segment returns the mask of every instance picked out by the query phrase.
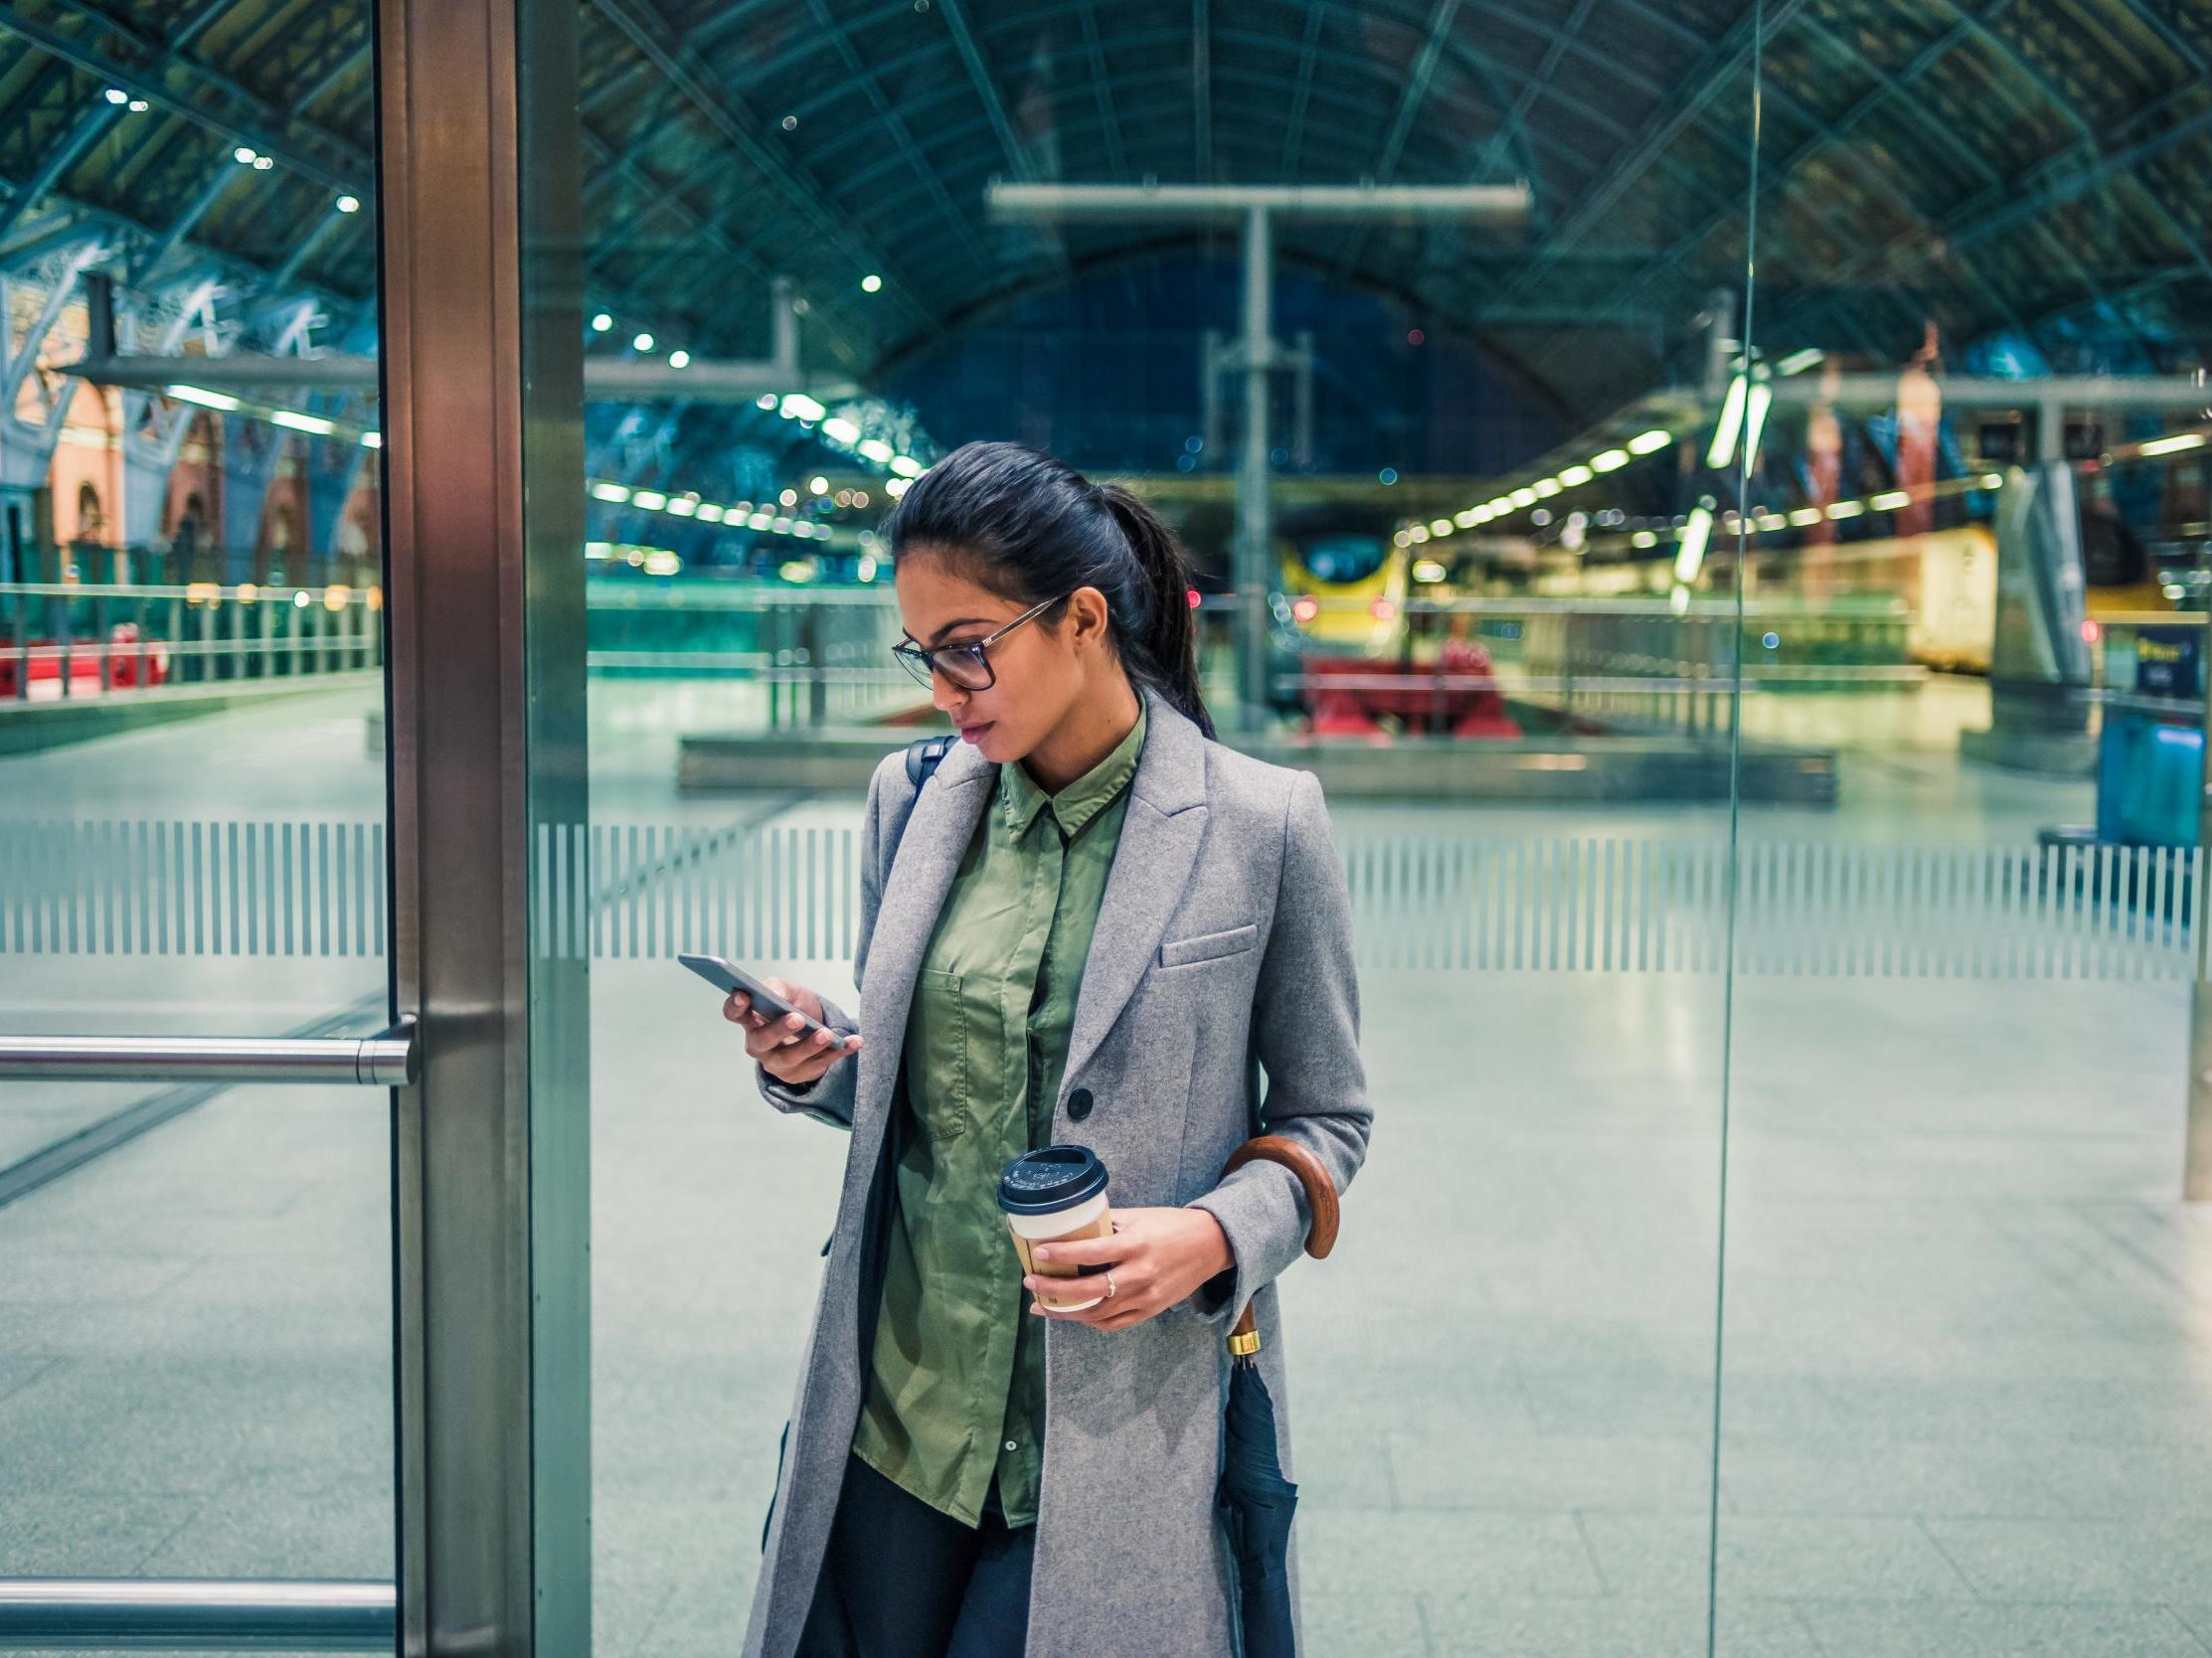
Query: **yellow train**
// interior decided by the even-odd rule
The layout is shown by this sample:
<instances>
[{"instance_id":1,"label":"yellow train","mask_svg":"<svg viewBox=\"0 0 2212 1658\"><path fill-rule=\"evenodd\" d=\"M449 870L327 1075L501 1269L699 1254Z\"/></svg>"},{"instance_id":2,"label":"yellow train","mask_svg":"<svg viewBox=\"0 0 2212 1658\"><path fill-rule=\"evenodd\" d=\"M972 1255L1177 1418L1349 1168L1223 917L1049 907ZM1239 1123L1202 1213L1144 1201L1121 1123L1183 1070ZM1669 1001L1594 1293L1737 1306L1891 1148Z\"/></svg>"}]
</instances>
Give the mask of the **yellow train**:
<instances>
[{"instance_id":1,"label":"yellow train","mask_svg":"<svg viewBox=\"0 0 2212 1658\"><path fill-rule=\"evenodd\" d=\"M1323 505L1286 512L1278 522L1275 541L1279 597L1276 604L1279 647L1297 653L1397 658L1407 638L1406 603L1410 588L1411 554L1393 543L1390 517L1353 506Z\"/></svg>"}]
</instances>

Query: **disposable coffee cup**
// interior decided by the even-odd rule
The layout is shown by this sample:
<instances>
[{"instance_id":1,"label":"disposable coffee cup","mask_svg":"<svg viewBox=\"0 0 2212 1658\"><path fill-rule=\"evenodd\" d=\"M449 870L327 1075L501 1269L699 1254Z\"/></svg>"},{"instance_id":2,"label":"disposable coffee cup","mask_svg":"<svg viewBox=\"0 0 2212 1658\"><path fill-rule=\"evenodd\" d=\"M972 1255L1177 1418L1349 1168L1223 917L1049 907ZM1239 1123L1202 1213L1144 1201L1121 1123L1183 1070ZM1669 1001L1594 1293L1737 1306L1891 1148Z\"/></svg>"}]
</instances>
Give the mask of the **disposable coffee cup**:
<instances>
[{"instance_id":1,"label":"disposable coffee cup","mask_svg":"<svg viewBox=\"0 0 2212 1658\"><path fill-rule=\"evenodd\" d=\"M1002 1172L998 1198L1024 1274L1070 1279L1103 1273L1106 1267L1034 1259L1034 1245L1111 1236L1112 1226L1106 1191L1108 1180L1106 1166L1087 1146L1055 1144L1013 1159ZM1083 1300L1040 1296L1041 1304L1059 1311L1079 1311L1099 1304L1106 1297L1095 1295Z\"/></svg>"}]
</instances>

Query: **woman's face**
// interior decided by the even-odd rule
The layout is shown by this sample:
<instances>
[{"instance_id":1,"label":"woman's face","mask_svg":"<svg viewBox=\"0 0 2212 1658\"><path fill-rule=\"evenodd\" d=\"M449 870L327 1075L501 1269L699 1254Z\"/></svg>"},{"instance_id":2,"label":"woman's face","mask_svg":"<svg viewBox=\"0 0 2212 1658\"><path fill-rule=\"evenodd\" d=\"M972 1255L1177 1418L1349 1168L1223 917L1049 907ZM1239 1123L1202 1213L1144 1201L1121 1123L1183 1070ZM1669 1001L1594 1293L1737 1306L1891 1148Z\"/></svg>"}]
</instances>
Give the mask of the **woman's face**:
<instances>
[{"instance_id":1,"label":"woman's face","mask_svg":"<svg viewBox=\"0 0 2212 1658\"><path fill-rule=\"evenodd\" d=\"M954 685L941 673L932 675L932 700L988 761L1007 764L1027 756L1061 722L1084 691L1105 631L1105 601L1094 588L1080 589L1055 621L1035 616L991 645L985 655L994 680L987 689L970 690ZM908 550L897 563L896 586L903 626L913 643L929 648L982 640L1019 617L1028 606L1000 596L958 575L947 561Z\"/></svg>"}]
</instances>

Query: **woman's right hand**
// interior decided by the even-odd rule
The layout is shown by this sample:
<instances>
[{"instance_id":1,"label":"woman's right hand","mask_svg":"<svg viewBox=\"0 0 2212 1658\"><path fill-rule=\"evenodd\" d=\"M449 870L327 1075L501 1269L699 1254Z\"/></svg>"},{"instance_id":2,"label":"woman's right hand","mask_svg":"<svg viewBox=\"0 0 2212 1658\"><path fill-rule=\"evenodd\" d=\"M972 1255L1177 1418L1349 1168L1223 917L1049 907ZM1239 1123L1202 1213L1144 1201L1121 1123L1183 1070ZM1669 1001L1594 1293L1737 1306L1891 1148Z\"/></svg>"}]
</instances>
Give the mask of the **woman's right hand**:
<instances>
[{"instance_id":1,"label":"woman's right hand","mask_svg":"<svg viewBox=\"0 0 2212 1658\"><path fill-rule=\"evenodd\" d=\"M829 1032L809 1033L797 1012L781 1019L754 1011L746 992L732 992L725 1004L725 1017L744 1028L747 1054L781 1083L802 1087L818 1078L841 1060L858 1052L864 1044L858 1033L845 1037L841 1047ZM820 999L813 991L777 978L764 980L768 989L819 1023L822 1015Z\"/></svg>"}]
</instances>

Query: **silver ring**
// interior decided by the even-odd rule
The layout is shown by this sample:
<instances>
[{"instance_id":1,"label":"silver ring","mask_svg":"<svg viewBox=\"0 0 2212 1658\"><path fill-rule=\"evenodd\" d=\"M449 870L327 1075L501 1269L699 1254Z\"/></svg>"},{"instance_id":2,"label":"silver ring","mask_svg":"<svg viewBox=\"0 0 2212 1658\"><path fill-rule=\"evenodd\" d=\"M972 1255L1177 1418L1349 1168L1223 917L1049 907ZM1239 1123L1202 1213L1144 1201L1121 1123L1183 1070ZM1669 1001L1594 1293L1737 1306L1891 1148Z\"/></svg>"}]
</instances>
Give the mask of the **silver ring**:
<instances>
[{"instance_id":1,"label":"silver ring","mask_svg":"<svg viewBox=\"0 0 2212 1658\"><path fill-rule=\"evenodd\" d=\"M1113 1277L1110 1268L1106 1272L1106 1299L1111 1299L1116 1292Z\"/></svg>"}]
</instances>

